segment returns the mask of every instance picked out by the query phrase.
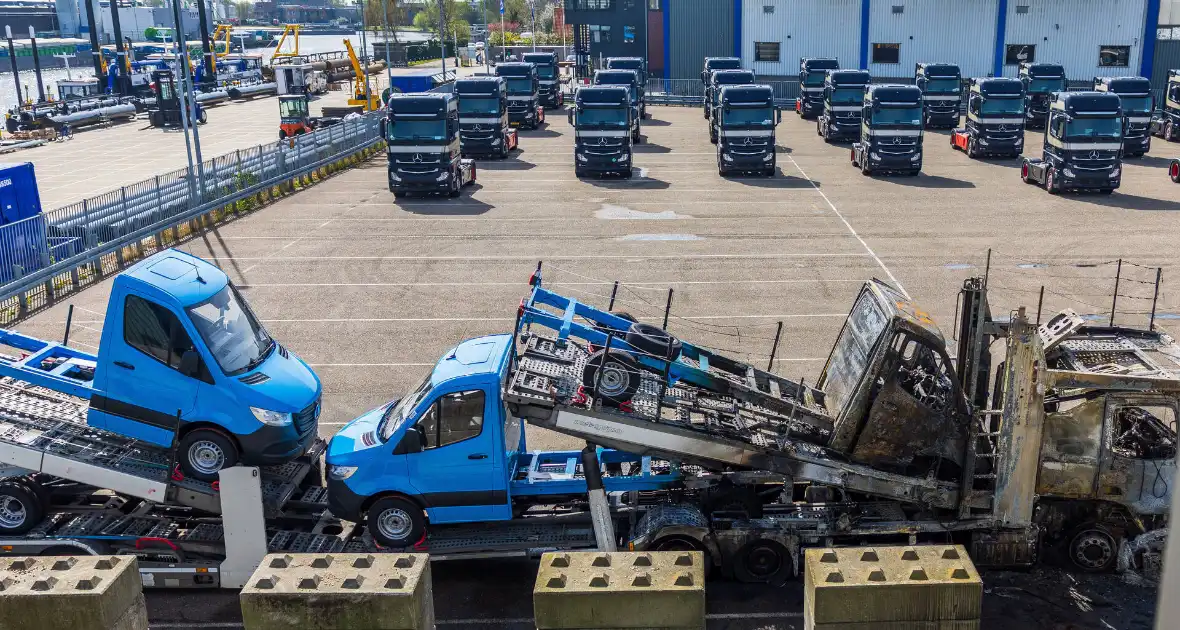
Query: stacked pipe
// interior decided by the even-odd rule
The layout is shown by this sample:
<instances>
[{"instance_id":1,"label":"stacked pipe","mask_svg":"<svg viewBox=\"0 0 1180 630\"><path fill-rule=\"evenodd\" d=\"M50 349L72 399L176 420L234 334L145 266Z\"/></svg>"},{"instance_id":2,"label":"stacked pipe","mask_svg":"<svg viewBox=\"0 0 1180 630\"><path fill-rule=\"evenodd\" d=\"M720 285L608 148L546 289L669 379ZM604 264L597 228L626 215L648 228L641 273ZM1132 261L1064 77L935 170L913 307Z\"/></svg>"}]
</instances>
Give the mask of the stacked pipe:
<instances>
[{"instance_id":1,"label":"stacked pipe","mask_svg":"<svg viewBox=\"0 0 1180 630\"><path fill-rule=\"evenodd\" d=\"M245 98L252 98L274 94L277 89L276 83L272 82L266 83L259 83L247 85L230 87L226 90L230 98L238 99Z\"/></svg>"},{"instance_id":2,"label":"stacked pipe","mask_svg":"<svg viewBox=\"0 0 1180 630\"><path fill-rule=\"evenodd\" d=\"M125 119L133 119L137 113L135 105L130 103L124 103L59 115L49 116L50 120L57 126L68 124L75 127L103 122L108 120Z\"/></svg>"},{"instance_id":3,"label":"stacked pipe","mask_svg":"<svg viewBox=\"0 0 1180 630\"><path fill-rule=\"evenodd\" d=\"M345 69L333 71L328 75L329 82L338 82L350 80L355 78L355 73L349 64ZM371 76L379 73L385 71L385 64L382 60L370 64L366 69L366 73Z\"/></svg>"}]
</instances>

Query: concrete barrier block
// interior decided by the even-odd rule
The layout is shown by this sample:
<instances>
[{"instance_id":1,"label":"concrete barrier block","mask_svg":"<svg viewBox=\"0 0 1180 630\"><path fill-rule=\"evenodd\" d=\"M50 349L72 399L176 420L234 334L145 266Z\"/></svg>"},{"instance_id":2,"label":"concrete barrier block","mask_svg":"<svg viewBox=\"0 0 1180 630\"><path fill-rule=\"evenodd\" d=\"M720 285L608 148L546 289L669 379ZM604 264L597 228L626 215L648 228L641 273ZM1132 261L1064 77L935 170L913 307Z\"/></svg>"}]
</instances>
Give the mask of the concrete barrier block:
<instances>
[{"instance_id":1,"label":"concrete barrier block","mask_svg":"<svg viewBox=\"0 0 1180 630\"><path fill-rule=\"evenodd\" d=\"M805 550L805 628L830 628L826 624L870 623L880 627L881 622L937 622L977 620L980 616L983 583L961 544L892 547L816 548Z\"/></svg>"},{"instance_id":2,"label":"concrete barrier block","mask_svg":"<svg viewBox=\"0 0 1180 630\"><path fill-rule=\"evenodd\" d=\"M147 630L147 615L143 604L142 585L136 558L124 556L60 556L56 557L10 557L0 559L0 630L43 630L47 628L62 630Z\"/></svg>"},{"instance_id":3,"label":"concrete barrier block","mask_svg":"<svg viewBox=\"0 0 1180 630\"><path fill-rule=\"evenodd\" d=\"M625 628L700 629L705 627L704 556L695 552L552 552L543 554L534 590L534 616L537 629L614 629Z\"/></svg>"},{"instance_id":4,"label":"concrete barrier block","mask_svg":"<svg viewBox=\"0 0 1180 630\"><path fill-rule=\"evenodd\" d=\"M266 556L241 592L240 600L245 630L425 630L434 628L434 615L429 558L426 554L271 554Z\"/></svg>"}]
</instances>

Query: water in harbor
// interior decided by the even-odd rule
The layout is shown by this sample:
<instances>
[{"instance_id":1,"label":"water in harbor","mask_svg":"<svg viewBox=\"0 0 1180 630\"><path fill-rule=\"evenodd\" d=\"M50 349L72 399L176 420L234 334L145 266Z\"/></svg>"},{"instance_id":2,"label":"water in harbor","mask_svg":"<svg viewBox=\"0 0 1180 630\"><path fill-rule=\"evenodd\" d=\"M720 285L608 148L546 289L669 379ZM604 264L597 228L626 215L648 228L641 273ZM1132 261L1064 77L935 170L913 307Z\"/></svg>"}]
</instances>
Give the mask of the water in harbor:
<instances>
[{"instance_id":1,"label":"water in harbor","mask_svg":"<svg viewBox=\"0 0 1180 630\"><path fill-rule=\"evenodd\" d=\"M46 94L56 95L56 82L71 77L76 79L95 76L88 56L79 55L71 59L69 73L63 68L43 68L42 77ZM300 39L300 53L307 54L344 50L343 40L348 38L359 53L360 47L360 38L356 35L302 35ZM0 60L0 110L7 111L16 105L17 100L11 68ZM20 75L21 92L24 99L32 98L36 100L37 90L35 74L33 70L21 70ZM408 42L425 41L429 36L424 33L410 31L398 33L399 40ZM248 52L262 54L267 62L274 47L268 48L249 49ZM368 49L372 52L371 41ZM60 62L54 59L55 64Z\"/></svg>"}]
</instances>

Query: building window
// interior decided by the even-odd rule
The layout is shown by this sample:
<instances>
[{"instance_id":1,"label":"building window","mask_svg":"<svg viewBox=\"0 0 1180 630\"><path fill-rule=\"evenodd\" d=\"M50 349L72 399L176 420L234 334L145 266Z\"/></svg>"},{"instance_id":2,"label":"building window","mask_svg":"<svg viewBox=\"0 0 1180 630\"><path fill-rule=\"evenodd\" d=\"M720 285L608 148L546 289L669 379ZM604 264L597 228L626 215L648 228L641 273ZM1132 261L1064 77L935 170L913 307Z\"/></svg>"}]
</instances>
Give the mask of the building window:
<instances>
[{"instance_id":1,"label":"building window","mask_svg":"<svg viewBox=\"0 0 1180 630\"><path fill-rule=\"evenodd\" d=\"M773 14L775 10L775 9L774 5L763 5L763 13L766 14Z\"/></svg>"},{"instance_id":2,"label":"building window","mask_svg":"<svg viewBox=\"0 0 1180 630\"><path fill-rule=\"evenodd\" d=\"M1029 5L1016 5L1016 14L1027 14L1029 11Z\"/></svg>"},{"instance_id":3,"label":"building window","mask_svg":"<svg viewBox=\"0 0 1180 630\"><path fill-rule=\"evenodd\" d=\"M612 5L612 0L577 0L576 5L576 10L586 11L587 10L610 10Z\"/></svg>"},{"instance_id":4,"label":"building window","mask_svg":"<svg viewBox=\"0 0 1180 630\"><path fill-rule=\"evenodd\" d=\"M648 0L648 9L651 11L660 11L661 9L660 4L660 0Z\"/></svg>"},{"instance_id":5,"label":"building window","mask_svg":"<svg viewBox=\"0 0 1180 630\"><path fill-rule=\"evenodd\" d=\"M900 14L904 13L904 6L902 5L892 5L892 13L895 14Z\"/></svg>"},{"instance_id":6,"label":"building window","mask_svg":"<svg viewBox=\"0 0 1180 630\"><path fill-rule=\"evenodd\" d=\"M594 43L611 43L611 27L608 25L601 26L597 25L590 25L589 29L591 33L591 41Z\"/></svg>"},{"instance_id":7,"label":"building window","mask_svg":"<svg viewBox=\"0 0 1180 630\"><path fill-rule=\"evenodd\" d=\"M900 44L896 43L874 43L872 46L872 63L898 64L900 60L899 52L900 50Z\"/></svg>"},{"instance_id":8,"label":"building window","mask_svg":"<svg viewBox=\"0 0 1180 630\"><path fill-rule=\"evenodd\" d=\"M1005 61L1005 65L1018 65L1025 62L1030 63L1035 61L1035 45L1016 44L1016 45L1006 45Z\"/></svg>"},{"instance_id":9,"label":"building window","mask_svg":"<svg viewBox=\"0 0 1180 630\"><path fill-rule=\"evenodd\" d=\"M1102 67L1129 67L1130 46L1100 46L1099 61L1098 65Z\"/></svg>"},{"instance_id":10,"label":"building window","mask_svg":"<svg viewBox=\"0 0 1180 630\"><path fill-rule=\"evenodd\" d=\"M780 58L780 42L755 42L754 47L754 61L778 62Z\"/></svg>"},{"instance_id":11,"label":"building window","mask_svg":"<svg viewBox=\"0 0 1180 630\"><path fill-rule=\"evenodd\" d=\"M635 0L622 0L622 9L625 11L633 11L635 8Z\"/></svg>"}]
</instances>

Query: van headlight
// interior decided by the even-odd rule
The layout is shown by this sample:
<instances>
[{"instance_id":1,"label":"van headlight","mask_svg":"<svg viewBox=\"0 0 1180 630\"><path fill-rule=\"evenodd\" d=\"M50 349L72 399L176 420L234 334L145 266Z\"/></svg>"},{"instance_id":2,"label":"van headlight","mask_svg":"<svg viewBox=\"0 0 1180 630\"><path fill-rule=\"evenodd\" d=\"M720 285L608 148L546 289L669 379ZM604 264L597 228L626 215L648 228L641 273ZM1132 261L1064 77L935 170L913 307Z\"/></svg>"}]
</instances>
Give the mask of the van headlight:
<instances>
[{"instance_id":1,"label":"van headlight","mask_svg":"<svg viewBox=\"0 0 1180 630\"><path fill-rule=\"evenodd\" d=\"M339 481L345 480L349 478L358 470L358 466L348 466L328 465L326 472L328 479Z\"/></svg>"},{"instance_id":2,"label":"van headlight","mask_svg":"<svg viewBox=\"0 0 1180 630\"><path fill-rule=\"evenodd\" d=\"M250 407L250 410L257 420L269 426L289 426L292 422L292 417L291 413L280 412L258 408Z\"/></svg>"}]
</instances>

